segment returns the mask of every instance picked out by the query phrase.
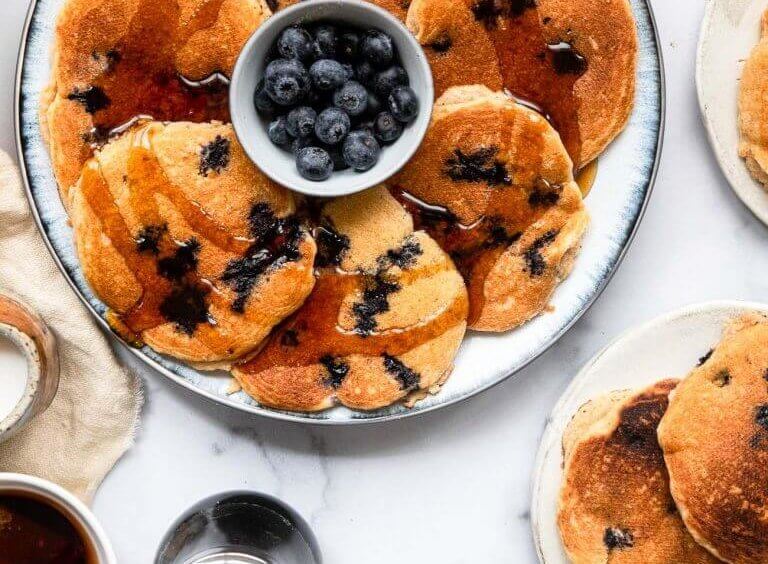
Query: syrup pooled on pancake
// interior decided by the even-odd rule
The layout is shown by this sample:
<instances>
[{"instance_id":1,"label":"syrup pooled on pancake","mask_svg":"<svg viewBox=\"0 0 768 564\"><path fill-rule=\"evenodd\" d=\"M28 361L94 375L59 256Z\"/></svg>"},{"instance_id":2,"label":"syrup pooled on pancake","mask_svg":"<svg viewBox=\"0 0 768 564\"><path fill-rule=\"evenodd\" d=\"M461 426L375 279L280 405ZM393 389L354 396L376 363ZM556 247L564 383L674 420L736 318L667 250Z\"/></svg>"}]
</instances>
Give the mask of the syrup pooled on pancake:
<instances>
[{"instance_id":1,"label":"syrup pooled on pancake","mask_svg":"<svg viewBox=\"0 0 768 564\"><path fill-rule=\"evenodd\" d=\"M333 201L324 208L323 224L318 230L318 279L314 290L301 309L276 329L265 346L252 360L236 368L235 375L246 391L263 403L276 407L313 411L330 407L336 401L353 408L369 410L385 406L413 392L437 387L447 375L466 326L467 302L464 285L449 259L424 232L413 233L411 219L383 188ZM377 225L364 222L367 216L384 220Z\"/></svg>"},{"instance_id":2,"label":"syrup pooled on pancake","mask_svg":"<svg viewBox=\"0 0 768 564\"><path fill-rule=\"evenodd\" d=\"M297 308L311 289L314 242L290 215L294 205L289 193L259 174L232 139L233 133L229 126L182 124L162 125L155 122L135 129L108 145L85 165L80 179L73 189L71 206L76 241L85 274L95 291L119 315L111 317L117 327L140 338L158 350L197 362L215 362L235 359L257 346L277 322ZM290 280L290 289L277 290Z\"/></svg>"},{"instance_id":3,"label":"syrup pooled on pancake","mask_svg":"<svg viewBox=\"0 0 768 564\"><path fill-rule=\"evenodd\" d=\"M557 284L569 271L587 222L578 186L573 181L571 162L555 131L540 115L514 102L501 93L494 93L481 86L451 88L436 103L432 121L423 145L414 157L390 183L392 193L414 215L416 227L425 229L453 259L466 281L470 298L469 326L481 330L505 330L523 323L540 312Z\"/></svg>"}]
</instances>

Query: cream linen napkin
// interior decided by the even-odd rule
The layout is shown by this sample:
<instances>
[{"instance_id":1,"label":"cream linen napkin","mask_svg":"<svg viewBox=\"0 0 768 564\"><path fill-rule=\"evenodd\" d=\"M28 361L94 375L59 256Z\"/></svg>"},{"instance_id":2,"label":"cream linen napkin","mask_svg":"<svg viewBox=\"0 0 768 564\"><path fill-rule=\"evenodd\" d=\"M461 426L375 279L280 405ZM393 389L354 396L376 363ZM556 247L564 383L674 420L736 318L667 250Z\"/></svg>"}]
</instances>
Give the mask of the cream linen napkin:
<instances>
[{"instance_id":1,"label":"cream linen napkin","mask_svg":"<svg viewBox=\"0 0 768 564\"><path fill-rule=\"evenodd\" d=\"M62 276L45 246L28 206L17 167L6 153L0 151L0 291L9 290L35 308L55 333L58 341L61 366L61 378L58 392L50 408L9 441L0 444L0 471L31 474L58 483L88 503L103 479L126 450L133 444L142 398L140 382L120 366L106 338Z\"/></svg>"}]
</instances>

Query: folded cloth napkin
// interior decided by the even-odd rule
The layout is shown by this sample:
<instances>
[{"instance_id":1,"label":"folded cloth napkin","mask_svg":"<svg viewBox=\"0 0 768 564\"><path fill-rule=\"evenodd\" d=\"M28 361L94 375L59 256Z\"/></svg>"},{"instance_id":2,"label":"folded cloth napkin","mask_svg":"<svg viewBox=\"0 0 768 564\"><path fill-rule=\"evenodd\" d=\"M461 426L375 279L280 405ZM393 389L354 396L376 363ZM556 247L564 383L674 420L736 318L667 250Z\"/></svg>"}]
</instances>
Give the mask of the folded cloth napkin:
<instances>
[{"instance_id":1,"label":"folded cloth napkin","mask_svg":"<svg viewBox=\"0 0 768 564\"><path fill-rule=\"evenodd\" d=\"M0 151L0 291L11 291L37 311L57 336L61 368L59 390L49 409L10 440L0 445L0 471L30 474L58 483L88 503L105 476L134 441L142 399L139 380L121 367L108 341L58 270L41 237L29 208L17 167L8 155Z\"/></svg>"}]
</instances>

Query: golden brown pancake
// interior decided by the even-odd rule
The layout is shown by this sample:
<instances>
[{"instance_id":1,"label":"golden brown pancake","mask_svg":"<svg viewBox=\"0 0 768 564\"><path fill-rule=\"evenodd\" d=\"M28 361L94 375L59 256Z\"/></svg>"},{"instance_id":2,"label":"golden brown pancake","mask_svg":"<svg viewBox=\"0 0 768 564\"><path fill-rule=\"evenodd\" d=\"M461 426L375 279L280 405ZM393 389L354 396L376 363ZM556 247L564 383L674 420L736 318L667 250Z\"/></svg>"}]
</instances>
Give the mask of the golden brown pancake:
<instances>
[{"instance_id":1,"label":"golden brown pancake","mask_svg":"<svg viewBox=\"0 0 768 564\"><path fill-rule=\"evenodd\" d=\"M688 529L696 540L720 559L734 563L764 563L768 561L768 318L757 313L739 318L728 325L721 341L710 355L682 381L670 398L669 407L659 427L658 435L669 473L672 494Z\"/></svg>"},{"instance_id":2,"label":"golden brown pancake","mask_svg":"<svg viewBox=\"0 0 768 564\"><path fill-rule=\"evenodd\" d=\"M413 0L408 13L407 24L425 48L431 63L438 96L452 85L483 84L493 90L508 89L512 94L533 104L551 119L578 169L598 156L626 125L633 107L637 60L637 37L634 18L628 0L604 0L597 11L591 3L566 0Z\"/></svg>"},{"instance_id":3,"label":"golden brown pancake","mask_svg":"<svg viewBox=\"0 0 768 564\"><path fill-rule=\"evenodd\" d=\"M243 43L271 12L260 0L67 0L58 18L51 85L43 96L43 133L49 142L54 169L64 200L68 189L77 179L94 146L102 144L114 128L118 128L138 115L148 115L159 121L228 121L226 86L218 73L230 74ZM194 83L212 77L203 84Z\"/></svg>"},{"instance_id":4,"label":"golden brown pancake","mask_svg":"<svg viewBox=\"0 0 768 564\"><path fill-rule=\"evenodd\" d=\"M257 347L275 325L297 309L313 287L314 241L291 217L296 207L291 193L266 178L248 159L236 141L231 126L187 123L162 124L154 122L135 128L107 145L88 161L79 180L70 191L70 209L77 251L84 273L95 293L112 309L114 326L135 335L159 352L197 363L219 363L236 359Z\"/></svg>"},{"instance_id":5,"label":"golden brown pancake","mask_svg":"<svg viewBox=\"0 0 768 564\"><path fill-rule=\"evenodd\" d=\"M666 379L640 392L615 392L599 397L583 406L569 424L563 439L565 466L558 511L558 524L565 551L574 564L621 563L654 564L681 563L713 563L718 561L695 542L685 528L669 491L669 479L656 435L657 426L667 407L669 394L678 382Z\"/></svg>"},{"instance_id":6,"label":"golden brown pancake","mask_svg":"<svg viewBox=\"0 0 768 564\"><path fill-rule=\"evenodd\" d=\"M768 129L765 118L768 108L766 101L768 93L768 10L763 15L761 22L761 37L759 42L752 51L745 64L740 83L739 112L740 143L739 150L740 156L746 160L746 164L749 171L755 179L764 185L768 187Z\"/></svg>"},{"instance_id":7,"label":"golden brown pancake","mask_svg":"<svg viewBox=\"0 0 768 564\"><path fill-rule=\"evenodd\" d=\"M314 291L300 310L276 329L265 346L252 360L235 368L233 373L245 391L264 405L287 410L320 411L339 403L355 409L370 410L382 407L415 394L437 391L452 369L453 360L465 332L468 306L464 283L449 258L425 232L413 232L413 220L384 188L380 187L356 195L334 200L323 207L317 231L319 276Z\"/></svg>"},{"instance_id":8,"label":"golden brown pancake","mask_svg":"<svg viewBox=\"0 0 768 564\"><path fill-rule=\"evenodd\" d=\"M484 331L504 331L520 325L540 313L546 306L555 288L570 272L588 222L578 186L574 183L572 163L556 132L540 114L516 103L502 93L495 93L482 86L450 88L436 103L431 124L424 141L415 156L389 184L392 191L415 216L417 227L426 229L453 258L467 283L470 300L469 327Z\"/></svg>"}]
</instances>

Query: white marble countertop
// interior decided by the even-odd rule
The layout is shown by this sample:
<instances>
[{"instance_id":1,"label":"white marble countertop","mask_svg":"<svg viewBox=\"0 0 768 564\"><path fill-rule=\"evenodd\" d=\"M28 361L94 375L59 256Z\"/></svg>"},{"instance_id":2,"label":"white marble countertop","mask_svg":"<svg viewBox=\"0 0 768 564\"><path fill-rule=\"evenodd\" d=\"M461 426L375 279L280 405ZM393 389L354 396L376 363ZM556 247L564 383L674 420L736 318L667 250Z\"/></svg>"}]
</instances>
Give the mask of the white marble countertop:
<instances>
[{"instance_id":1,"label":"white marble countertop","mask_svg":"<svg viewBox=\"0 0 768 564\"><path fill-rule=\"evenodd\" d=\"M654 194L638 234L620 270L597 303L556 346L518 375L463 404L420 417L374 427L316 428L247 417L210 404L143 370L148 398L137 443L106 480L95 501L95 510L113 541L121 563L151 563L158 542L174 517L200 498L226 489L249 488L279 496L300 511L315 529L328 564L431 563L519 563L536 561L529 520L530 483L533 460L549 411L577 369L620 332L665 311L692 302L720 298L768 300L768 232L733 195L711 155L699 116L693 79L696 42L704 3L700 0L654 3L666 62L667 82L667 126L664 156ZM0 148L13 151L12 100L15 57L28 0L3 0L0 11L5 32L0 35L0 123Z\"/></svg>"}]
</instances>

